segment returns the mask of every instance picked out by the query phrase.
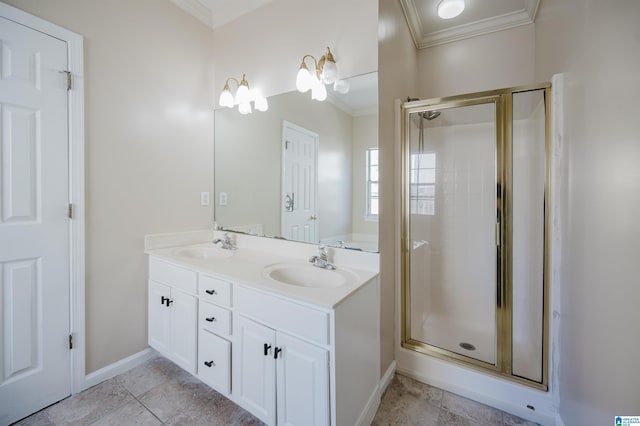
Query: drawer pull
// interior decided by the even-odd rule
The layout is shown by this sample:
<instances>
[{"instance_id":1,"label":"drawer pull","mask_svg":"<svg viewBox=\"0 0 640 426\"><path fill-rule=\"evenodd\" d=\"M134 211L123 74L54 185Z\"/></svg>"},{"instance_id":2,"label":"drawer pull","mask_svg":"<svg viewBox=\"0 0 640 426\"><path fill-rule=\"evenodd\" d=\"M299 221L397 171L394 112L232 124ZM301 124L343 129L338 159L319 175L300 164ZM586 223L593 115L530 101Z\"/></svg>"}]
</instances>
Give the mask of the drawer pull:
<instances>
[{"instance_id":1,"label":"drawer pull","mask_svg":"<svg viewBox=\"0 0 640 426\"><path fill-rule=\"evenodd\" d=\"M214 317L209 317L211 318L206 318L204 319L208 322L212 322L216 321L216 318Z\"/></svg>"},{"instance_id":2,"label":"drawer pull","mask_svg":"<svg viewBox=\"0 0 640 426\"><path fill-rule=\"evenodd\" d=\"M205 292L210 295L214 295L218 293L214 290L206 290Z\"/></svg>"},{"instance_id":3,"label":"drawer pull","mask_svg":"<svg viewBox=\"0 0 640 426\"><path fill-rule=\"evenodd\" d=\"M267 356L268 355L268 351L272 346L271 344L265 343L264 344L264 356Z\"/></svg>"},{"instance_id":4,"label":"drawer pull","mask_svg":"<svg viewBox=\"0 0 640 426\"><path fill-rule=\"evenodd\" d=\"M277 347L276 346L274 353L274 359L277 359L278 357L278 353L282 352L282 349Z\"/></svg>"},{"instance_id":5,"label":"drawer pull","mask_svg":"<svg viewBox=\"0 0 640 426\"><path fill-rule=\"evenodd\" d=\"M213 360L209 361L205 361L204 364L204 365L210 368L213 366L215 366L215 364Z\"/></svg>"}]
</instances>

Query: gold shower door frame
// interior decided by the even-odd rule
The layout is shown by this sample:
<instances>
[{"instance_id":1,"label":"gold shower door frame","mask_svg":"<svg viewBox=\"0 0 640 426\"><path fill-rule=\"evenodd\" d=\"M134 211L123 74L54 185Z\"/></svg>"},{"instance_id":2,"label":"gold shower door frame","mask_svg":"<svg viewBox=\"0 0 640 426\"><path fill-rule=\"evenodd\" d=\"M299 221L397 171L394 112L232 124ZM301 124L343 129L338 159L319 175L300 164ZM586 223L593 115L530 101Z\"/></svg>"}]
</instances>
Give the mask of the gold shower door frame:
<instances>
[{"instance_id":1,"label":"gold shower door frame","mask_svg":"<svg viewBox=\"0 0 640 426\"><path fill-rule=\"evenodd\" d=\"M550 150L550 124L551 86L549 82L535 85L523 86L435 99L406 102L401 106L401 168L402 172L401 189L401 347L441 359L454 362L544 391L548 390L549 338L549 230ZM496 142L495 147L496 163L496 201L501 200L497 205L496 220L496 338L497 339L495 365L428 344L411 338L410 246L411 242L410 199L410 118L412 113L484 104L494 103L496 115ZM512 153L513 94L544 89L545 117L545 172L544 195L543 315L542 342L542 381L538 382L514 375L512 371L512 320L513 316L512 305L512 196L513 192Z\"/></svg>"}]
</instances>

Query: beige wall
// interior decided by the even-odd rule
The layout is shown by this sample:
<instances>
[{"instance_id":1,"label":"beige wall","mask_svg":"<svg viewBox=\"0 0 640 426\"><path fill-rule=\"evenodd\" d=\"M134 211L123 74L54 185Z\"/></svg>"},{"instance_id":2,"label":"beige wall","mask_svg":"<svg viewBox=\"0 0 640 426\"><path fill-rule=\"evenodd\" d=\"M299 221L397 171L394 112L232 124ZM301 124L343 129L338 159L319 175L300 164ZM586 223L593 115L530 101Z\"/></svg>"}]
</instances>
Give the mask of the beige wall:
<instances>
[{"instance_id":1,"label":"beige wall","mask_svg":"<svg viewBox=\"0 0 640 426\"><path fill-rule=\"evenodd\" d=\"M168 1L146 0L129 1L125 0L7 0L12 5L84 36L85 57L86 239L86 371L91 372L147 348L147 275L142 236L152 233L201 229L211 224L211 208L199 206L199 192L212 191L213 169L213 127L210 62L211 54L211 31Z\"/></svg>"},{"instance_id":2,"label":"beige wall","mask_svg":"<svg viewBox=\"0 0 640 426\"><path fill-rule=\"evenodd\" d=\"M418 92L420 99L436 98L536 83L534 79L534 54L535 32L533 23L511 29L424 49L418 51Z\"/></svg>"},{"instance_id":3,"label":"beige wall","mask_svg":"<svg viewBox=\"0 0 640 426\"><path fill-rule=\"evenodd\" d=\"M638 284L640 275L639 251L640 229L637 219L640 215L640 125L638 115L640 52L640 2L633 0L619 0L604 2L597 0L542 0L536 25L536 78L542 81L559 72L567 72L564 114L565 130L563 137L561 188L561 268L560 311L554 314L560 323L558 380L560 412L566 426L588 424L611 424L614 416L638 412L640 405L640 340L638 336L640 289Z\"/></svg>"},{"instance_id":4,"label":"beige wall","mask_svg":"<svg viewBox=\"0 0 640 426\"><path fill-rule=\"evenodd\" d=\"M400 184L399 153L399 142L396 137L395 100L417 96L417 62L416 51L399 2L388 0L379 0L379 43L378 47L379 67L379 131L381 198L379 229L381 300L381 375L385 372L394 360L395 342L396 303L395 294L399 272L399 193Z\"/></svg>"}]
</instances>

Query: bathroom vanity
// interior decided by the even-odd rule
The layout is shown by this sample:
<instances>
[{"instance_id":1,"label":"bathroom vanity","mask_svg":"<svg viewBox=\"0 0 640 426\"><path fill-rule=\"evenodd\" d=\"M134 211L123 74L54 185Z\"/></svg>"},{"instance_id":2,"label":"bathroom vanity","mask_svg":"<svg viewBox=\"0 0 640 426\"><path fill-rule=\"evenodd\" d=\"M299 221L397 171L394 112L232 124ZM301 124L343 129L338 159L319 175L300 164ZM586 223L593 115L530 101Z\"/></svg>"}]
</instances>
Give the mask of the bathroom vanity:
<instances>
[{"instance_id":1,"label":"bathroom vanity","mask_svg":"<svg viewBox=\"0 0 640 426\"><path fill-rule=\"evenodd\" d=\"M152 236L146 243L149 259L149 345L174 362L269 425L341 425L370 424L379 402L379 289L376 254L330 249L329 261L336 266L335 271L316 267L307 261L318 251L314 245L236 235L237 250L225 250L211 243L211 238L198 238L203 242L174 245L180 239Z\"/></svg>"}]
</instances>

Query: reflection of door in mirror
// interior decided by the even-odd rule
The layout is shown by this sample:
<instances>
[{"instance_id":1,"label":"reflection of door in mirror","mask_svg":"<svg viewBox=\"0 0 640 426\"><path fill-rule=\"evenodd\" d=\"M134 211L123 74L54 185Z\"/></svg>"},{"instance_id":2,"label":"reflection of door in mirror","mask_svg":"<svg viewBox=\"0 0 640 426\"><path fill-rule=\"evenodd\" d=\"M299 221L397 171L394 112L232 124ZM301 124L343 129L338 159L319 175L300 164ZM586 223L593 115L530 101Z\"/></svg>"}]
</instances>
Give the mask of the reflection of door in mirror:
<instances>
[{"instance_id":1,"label":"reflection of door in mirror","mask_svg":"<svg viewBox=\"0 0 640 426\"><path fill-rule=\"evenodd\" d=\"M316 212L317 198L317 158L319 135L289 122L283 120L282 146L283 154L281 223L281 235L288 239L306 242L318 242L319 229Z\"/></svg>"}]
</instances>

